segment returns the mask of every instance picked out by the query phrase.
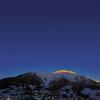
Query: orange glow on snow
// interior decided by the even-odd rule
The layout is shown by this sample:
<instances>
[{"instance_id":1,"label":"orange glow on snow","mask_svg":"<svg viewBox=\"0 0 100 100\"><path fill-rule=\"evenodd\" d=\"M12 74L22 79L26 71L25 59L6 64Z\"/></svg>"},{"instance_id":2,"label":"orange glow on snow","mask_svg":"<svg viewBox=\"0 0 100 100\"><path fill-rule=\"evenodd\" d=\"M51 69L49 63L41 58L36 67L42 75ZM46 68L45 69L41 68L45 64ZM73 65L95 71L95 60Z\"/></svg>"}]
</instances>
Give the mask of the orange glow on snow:
<instances>
[{"instance_id":1,"label":"orange glow on snow","mask_svg":"<svg viewBox=\"0 0 100 100\"><path fill-rule=\"evenodd\" d=\"M95 81L100 83L100 80L95 80Z\"/></svg>"},{"instance_id":2,"label":"orange glow on snow","mask_svg":"<svg viewBox=\"0 0 100 100\"><path fill-rule=\"evenodd\" d=\"M72 74L78 74L72 71L66 70L59 70L54 72L55 74L59 73L63 73Z\"/></svg>"}]
</instances>

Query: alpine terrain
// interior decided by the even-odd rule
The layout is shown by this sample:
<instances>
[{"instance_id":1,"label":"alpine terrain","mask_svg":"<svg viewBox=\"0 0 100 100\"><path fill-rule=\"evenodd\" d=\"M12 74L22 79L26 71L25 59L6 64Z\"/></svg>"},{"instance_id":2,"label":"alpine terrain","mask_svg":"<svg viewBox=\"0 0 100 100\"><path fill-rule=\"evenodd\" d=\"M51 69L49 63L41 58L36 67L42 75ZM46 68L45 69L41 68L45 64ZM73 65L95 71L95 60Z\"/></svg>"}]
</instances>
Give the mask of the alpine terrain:
<instances>
[{"instance_id":1,"label":"alpine terrain","mask_svg":"<svg viewBox=\"0 0 100 100\"><path fill-rule=\"evenodd\" d=\"M72 71L66 70L59 70L51 73L35 72L26 73L15 77L11 77L5 78L0 80L0 100L100 100L100 82L91 79L78 74Z\"/></svg>"}]
</instances>

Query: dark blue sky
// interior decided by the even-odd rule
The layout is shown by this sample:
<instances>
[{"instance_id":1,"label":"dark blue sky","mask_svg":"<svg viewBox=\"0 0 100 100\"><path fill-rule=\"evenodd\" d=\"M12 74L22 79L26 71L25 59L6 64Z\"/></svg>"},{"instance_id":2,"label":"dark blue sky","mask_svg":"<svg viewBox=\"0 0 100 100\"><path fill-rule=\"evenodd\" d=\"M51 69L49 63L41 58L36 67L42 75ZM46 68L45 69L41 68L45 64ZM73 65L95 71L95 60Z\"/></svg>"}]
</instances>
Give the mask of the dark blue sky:
<instances>
[{"instance_id":1,"label":"dark blue sky","mask_svg":"<svg viewBox=\"0 0 100 100\"><path fill-rule=\"evenodd\" d=\"M98 1L86 0L72 0L74 1L68 0L30 0L32 1L26 0L15 0L5 0L7 1L2 0L1 2L0 0L0 77L12 76L13 75L18 75L18 74L30 71L48 71L46 72L54 71L58 69L68 69L73 70L79 73L80 74L98 79L100 79L100 24L100 4L99 0Z\"/></svg>"}]
</instances>

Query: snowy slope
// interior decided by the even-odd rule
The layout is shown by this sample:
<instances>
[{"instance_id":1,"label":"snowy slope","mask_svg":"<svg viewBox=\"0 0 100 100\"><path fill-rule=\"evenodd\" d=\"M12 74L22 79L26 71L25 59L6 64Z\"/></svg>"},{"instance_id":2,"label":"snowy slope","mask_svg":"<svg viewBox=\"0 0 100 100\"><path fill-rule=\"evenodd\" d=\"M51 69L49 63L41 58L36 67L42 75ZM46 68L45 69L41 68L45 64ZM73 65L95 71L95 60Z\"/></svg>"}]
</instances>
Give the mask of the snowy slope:
<instances>
[{"instance_id":1,"label":"snowy slope","mask_svg":"<svg viewBox=\"0 0 100 100\"><path fill-rule=\"evenodd\" d=\"M55 95L59 98L54 100L64 100L64 99L69 97L78 98L84 98L84 100L92 100L92 99L96 100L100 100L100 83L88 78L82 76L74 72L66 70L60 70L55 72L49 73L42 73L36 72L26 73L15 77L9 78L4 79L0 80L0 96L3 98L7 98L5 97L10 96L12 99L23 100L25 99L22 99L30 95L33 97L31 98L38 98L44 95L49 95L46 97L50 97L51 95ZM50 98L49 100L51 100Z\"/></svg>"}]
</instances>

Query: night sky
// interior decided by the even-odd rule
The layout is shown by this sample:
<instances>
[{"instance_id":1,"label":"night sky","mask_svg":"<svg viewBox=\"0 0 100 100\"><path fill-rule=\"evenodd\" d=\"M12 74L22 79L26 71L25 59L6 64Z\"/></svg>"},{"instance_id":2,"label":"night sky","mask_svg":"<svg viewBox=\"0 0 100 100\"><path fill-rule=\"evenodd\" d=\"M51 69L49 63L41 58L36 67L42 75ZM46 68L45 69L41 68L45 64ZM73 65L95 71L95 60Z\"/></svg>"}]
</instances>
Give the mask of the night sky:
<instances>
[{"instance_id":1,"label":"night sky","mask_svg":"<svg viewBox=\"0 0 100 100\"><path fill-rule=\"evenodd\" d=\"M100 79L100 1L98 0L63 0L26 0L1 0L0 3L0 78L2 77L13 76L26 72L32 72L36 71L41 72L50 72L61 69L68 69L77 72L82 75L83 75L97 79Z\"/></svg>"}]
</instances>

